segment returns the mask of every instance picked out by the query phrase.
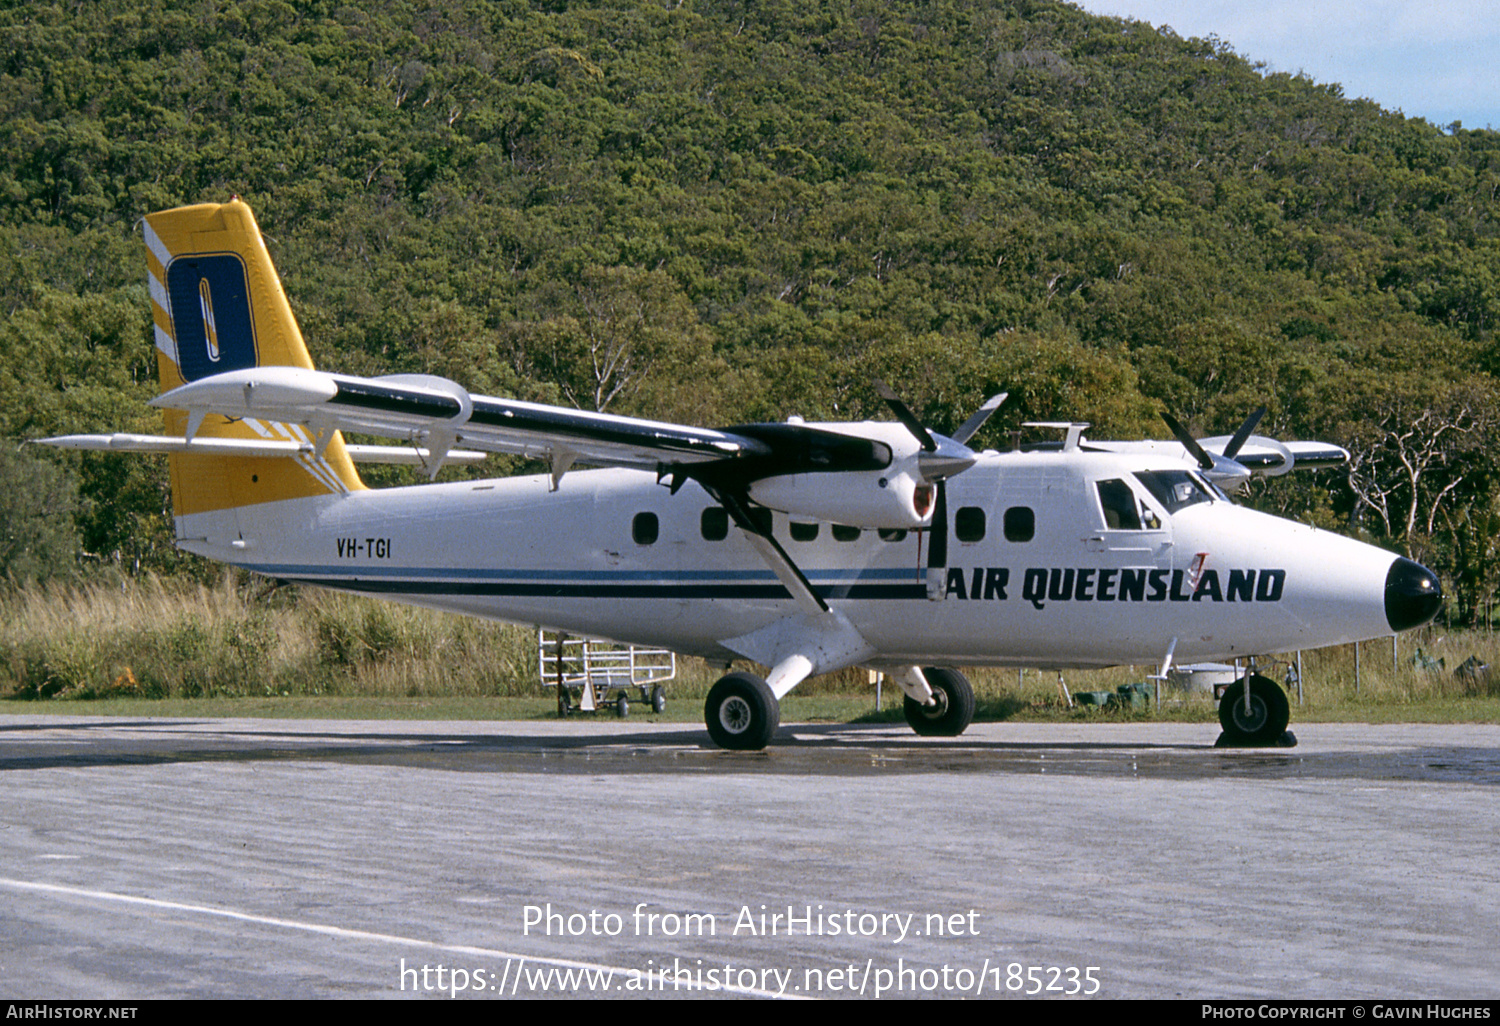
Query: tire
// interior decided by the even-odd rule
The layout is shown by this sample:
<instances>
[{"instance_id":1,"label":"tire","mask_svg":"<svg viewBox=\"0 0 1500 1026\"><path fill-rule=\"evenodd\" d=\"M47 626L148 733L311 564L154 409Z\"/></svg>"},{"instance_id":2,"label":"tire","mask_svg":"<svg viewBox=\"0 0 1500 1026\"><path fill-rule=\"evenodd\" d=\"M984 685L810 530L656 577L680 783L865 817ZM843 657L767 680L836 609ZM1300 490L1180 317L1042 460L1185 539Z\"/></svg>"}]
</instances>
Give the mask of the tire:
<instances>
[{"instance_id":1,"label":"tire","mask_svg":"<svg viewBox=\"0 0 1500 1026\"><path fill-rule=\"evenodd\" d=\"M650 702L653 713L660 715L665 711L666 702L664 689L660 684L653 687L651 694Z\"/></svg>"},{"instance_id":2,"label":"tire","mask_svg":"<svg viewBox=\"0 0 1500 1026\"><path fill-rule=\"evenodd\" d=\"M905 697L904 712L908 723L919 736L960 736L972 721L975 710L975 700L972 686L964 675L953 669L941 668L924 668L923 672L937 700L936 707L925 706L909 697Z\"/></svg>"},{"instance_id":3,"label":"tire","mask_svg":"<svg viewBox=\"0 0 1500 1026\"><path fill-rule=\"evenodd\" d=\"M1260 675L1253 675L1232 684L1226 689L1219 705L1219 718L1227 743L1238 745L1272 745L1277 743L1286 732L1290 716L1289 702L1285 693L1270 679ZM1245 682L1249 679L1251 710L1248 717L1244 709Z\"/></svg>"},{"instance_id":4,"label":"tire","mask_svg":"<svg viewBox=\"0 0 1500 1026\"><path fill-rule=\"evenodd\" d=\"M615 705L617 716L622 719L628 718L630 710L630 704L627 696L623 693L617 697Z\"/></svg>"},{"instance_id":5,"label":"tire","mask_svg":"<svg viewBox=\"0 0 1500 1026\"><path fill-rule=\"evenodd\" d=\"M722 677L710 690L705 706L705 720L710 736L716 745L727 750L750 751L764 749L779 726L779 703L764 680L748 672L735 672Z\"/></svg>"}]
</instances>

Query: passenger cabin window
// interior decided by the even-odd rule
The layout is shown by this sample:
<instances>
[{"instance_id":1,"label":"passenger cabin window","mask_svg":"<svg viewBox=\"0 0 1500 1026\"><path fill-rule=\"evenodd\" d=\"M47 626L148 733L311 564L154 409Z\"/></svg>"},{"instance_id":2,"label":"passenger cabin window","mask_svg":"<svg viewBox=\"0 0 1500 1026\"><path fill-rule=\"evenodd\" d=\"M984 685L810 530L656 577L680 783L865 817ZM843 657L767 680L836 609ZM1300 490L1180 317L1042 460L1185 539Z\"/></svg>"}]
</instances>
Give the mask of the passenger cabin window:
<instances>
[{"instance_id":1,"label":"passenger cabin window","mask_svg":"<svg viewBox=\"0 0 1500 1026\"><path fill-rule=\"evenodd\" d=\"M1012 542L1027 542L1033 540L1035 533L1035 515L1033 510L1028 507L1017 506L1008 508L1005 512L1003 524L1005 540Z\"/></svg>"},{"instance_id":2,"label":"passenger cabin window","mask_svg":"<svg viewBox=\"0 0 1500 1026\"><path fill-rule=\"evenodd\" d=\"M1151 472L1136 472L1135 477L1143 483L1154 498L1162 504L1170 515L1190 505L1212 501L1212 496L1204 485L1187 470L1164 470Z\"/></svg>"},{"instance_id":3,"label":"passenger cabin window","mask_svg":"<svg viewBox=\"0 0 1500 1026\"><path fill-rule=\"evenodd\" d=\"M789 525L789 531L791 539L796 542L811 542L817 539L819 532L819 524L815 522L805 522L791 521Z\"/></svg>"},{"instance_id":4,"label":"passenger cabin window","mask_svg":"<svg viewBox=\"0 0 1500 1026\"><path fill-rule=\"evenodd\" d=\"M862 533L860 528L846 525L835 524L831 526L833 538L837 541L844 542L857 541Z\"/></svg>"},{"instance_id":5,"label":"passenger cabin window","mask_svg":"<svg viewBox=\"0 0 1500 1026\"><path fill-rule=\"evenodd\" d=\"M722 541L728 536L729 520L727 511L722 507L716 506L705 508L702 513L700 523L701 533L704 540L713 541Z\"/></svg>"},{"instance_id":6,"label":"passenger cabin window","mask_svg":"<svg viewBox=\"0 0 1500 1026\"><path fill-rule=\"evenodd\" d=\"M954 534L960 542L971 543L983 540L986 530L986 519L984 510L979 507L960 507L955 516L954 523Z\"/></svg>"},{"instance_id":7,"label":"passenger cabin window","mask_svg":"<svg viewBox=\"0 0 1500 1026\"><path fill-rule=\"evenodd\" d=\"M655 543L659 536L659 521L656 514L649 512L637 513L632 522L632 538L639 545L650 545Z\"/></svg>"},{"instance_id":8,"label":"passenger cabin window","mask_svg":"<svg viewBox=\"0 0 1500 1026\"><path fill-rule=\"evenodd\" d=\"M1138 530L1142 528L1137 501L1133 492L1127 482L1117 479L1096 482L1096 485L1107 529L1112 530Z\"/></svg>"}]
</instances>

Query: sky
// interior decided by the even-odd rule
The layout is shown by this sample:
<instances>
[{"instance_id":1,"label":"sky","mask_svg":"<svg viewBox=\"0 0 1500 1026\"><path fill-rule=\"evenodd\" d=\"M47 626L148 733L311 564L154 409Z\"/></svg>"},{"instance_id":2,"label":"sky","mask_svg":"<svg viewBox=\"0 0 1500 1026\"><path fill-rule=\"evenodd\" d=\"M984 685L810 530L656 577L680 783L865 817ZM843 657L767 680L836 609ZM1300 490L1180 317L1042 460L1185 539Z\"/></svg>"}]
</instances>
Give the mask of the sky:
<instances>
[{"instance_id":1,"label":"sky","mask_svg":"<svg viewBox=\"0 0 1500 1026\"><path fill-rule=\"evenodd\" d=\"M1500 128L1500 4L1493 0L1072 0L1088 12L1171 26L1180 37L1217 37L1243 58L1265 64L1267 72L1303 73L1318 83L1340 84L1347 99L1368 98L1383 107L1445 127L1459 120L1465 128Z\"/></svg>"}]
</instances>

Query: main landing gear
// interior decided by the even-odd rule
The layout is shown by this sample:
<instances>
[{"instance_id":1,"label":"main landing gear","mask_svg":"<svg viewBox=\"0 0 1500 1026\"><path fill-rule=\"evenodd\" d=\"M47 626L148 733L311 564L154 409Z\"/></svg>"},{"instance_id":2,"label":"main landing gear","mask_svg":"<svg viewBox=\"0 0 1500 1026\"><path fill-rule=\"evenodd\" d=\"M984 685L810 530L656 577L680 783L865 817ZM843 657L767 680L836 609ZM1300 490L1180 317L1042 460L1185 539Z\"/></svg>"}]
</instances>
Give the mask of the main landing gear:
<instances>
[{"instance_id":1,"label":"main landing gear","mask_svg":"<svg viewBox=\"0 0 1500 1026\"><path fill-rule=\"evenodd\" d=\"M705 704L705 720L710 736L716 745L729 750L752 751L766 747L779 725L779 703L768 683L753 674L741 671L723 676L710 691ZM926 668L922 672L934 697L933 704L927 705L909 696L905 698L904 710L907 721L916 733L923 736L958 736L971 724L976 709L972 686L964 675L955 670L942 668Z\"/></svg>"},{"instance_id":2,"label":"main landing gear","mask_svg":"<svg viewBox=\"0 0 1500 1026\"><path fill-rule=\"evenodd\" d=\"M1216 744L1221 747L1289 747L1296 744L1295 737L1287 731L1290 715L1289 703L1286 694L1274 681L1258 674L1251 674L1228 686L1219 703L1219 718L1223 732ZM1249 707L1247 711L1245 696L1247 681L1249 689Z\"/></svg>"},{"instance_id":3,"label":"main landing gear","mask_svg":"<svg viewBox=\"0 0 1500 1026\"><path fill-rule=\"evenodd\" d=\"M711 739L720 747L731 750L759 750L767 745L779 725L779 702L765 681L750 673L741 671L728 674L720 679L709 692L705 708L705 720Z\"/></svg>"}]
</instances>

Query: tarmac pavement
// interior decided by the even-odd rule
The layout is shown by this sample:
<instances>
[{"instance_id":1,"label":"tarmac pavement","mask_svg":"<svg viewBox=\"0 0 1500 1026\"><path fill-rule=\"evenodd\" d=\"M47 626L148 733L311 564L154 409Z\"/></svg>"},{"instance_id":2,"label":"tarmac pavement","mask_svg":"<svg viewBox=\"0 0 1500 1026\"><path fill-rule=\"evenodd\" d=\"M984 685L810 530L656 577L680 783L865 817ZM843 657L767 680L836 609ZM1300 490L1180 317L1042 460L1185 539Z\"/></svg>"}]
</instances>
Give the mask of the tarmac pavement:
<instances>
[{"instance_id":1,"label":"tarmac pavement","mask_svg":"<svg viewBox=\"0 0 1500 1026\"><path fill-rule=\"evenodd\" d=\"M977 724L959 739L921 739L899 726L785 725L765 753L718 752L700 727L598 719L532 723L149 719L22 715L0 717L0 994L13 999L623 996L935 997L1349 999L1493 998L1500 994L1499 727L1296 724L1296 749L1216 750L1213 726L1178 724Z\"/></svg>"}]
</instances>

